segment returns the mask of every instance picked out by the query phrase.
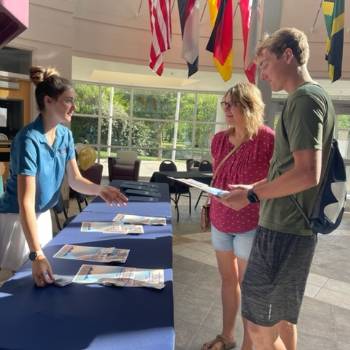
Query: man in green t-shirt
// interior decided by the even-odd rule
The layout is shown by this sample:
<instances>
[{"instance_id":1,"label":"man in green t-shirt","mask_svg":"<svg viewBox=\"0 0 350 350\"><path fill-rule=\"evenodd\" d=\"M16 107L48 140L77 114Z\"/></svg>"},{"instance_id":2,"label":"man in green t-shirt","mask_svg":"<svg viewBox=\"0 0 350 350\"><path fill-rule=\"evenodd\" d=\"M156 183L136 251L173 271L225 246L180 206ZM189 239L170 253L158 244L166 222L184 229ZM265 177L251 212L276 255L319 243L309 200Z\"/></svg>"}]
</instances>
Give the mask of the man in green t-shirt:
<instances>
[{"instance_id":1,"label":"man in green t-shirt","mask_svg":"<svg viewBox=\"0 0 350 350\"><path fill-rule=\"evenodd\" d=\"M317 240L290 196L294 195L306 214L310 215L325 168L330 150L334 130L335 112L329 96L311 77L308 71L309 48L306 35L295 28L285 28L277 31L263 41L257 51L257 61L260 68L261 77L269 83L273 91L285 90L289 95L276 128L275 147L267 179L255 184L232 186L232 191L223 199L223 203L237 210L249 204L261 201L259 225L243 282L242 295L242 314L248 321L248 328L255 350L271 349L282 350L295 350L297 341L296 324Z\"/></svg>"}]
</instances>

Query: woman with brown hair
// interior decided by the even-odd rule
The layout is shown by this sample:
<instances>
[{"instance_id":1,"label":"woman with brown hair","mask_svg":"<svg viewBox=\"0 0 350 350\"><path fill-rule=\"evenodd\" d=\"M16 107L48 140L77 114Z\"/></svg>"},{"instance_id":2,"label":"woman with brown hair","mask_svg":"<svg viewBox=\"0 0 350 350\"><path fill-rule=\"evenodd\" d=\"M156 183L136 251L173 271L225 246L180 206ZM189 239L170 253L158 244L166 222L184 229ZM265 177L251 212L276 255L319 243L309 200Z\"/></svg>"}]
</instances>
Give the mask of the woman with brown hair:
<instances>
[{"instance_id":1,"label":"woman with brown hair","mask_svg":"<svg viewBox=\"0 0 350 350\"><path fill-rule=\"evenodd\" d=\"M75 109L75 94L71 84L68 80L61 77L54 68L32 67L30 71L30 78L36 86L35 95L40 114L34 121L23 128L16 136L11 145L10 168L10 173L5 192L0 198L0 269L4 270L15 271L29 258L32 262L32 271L34 280L37 286L41 287L54 282L52 269L41 248L45 244L52 238L52 228L50 210L58 200L63 179L66 172L70 187L79 192L90 195L98 195L111 204L115 203L119 204L127 202L127 198L116 188L97 185L82 177L75 158L74 143L71 131L62 124L70 122Z\"/></svg>"},{"instance_id":2,"label":"woman with brown hair","mask_svg":"<svg viewBox=\"0 0 350 350\"><path fill-rule=\"evenodd\" d=\"M231 185L245 183L254 183L266 177L274 145L274 132L268 127L263 125L263 116L264 106L259 89L255 85L248 83L238 83L227 91L221 103L225 116L228 129L214 135L211 145L211 150L214 170L213 181L213 186L225 190L229 190ZM230 349L236 346L234 334L235 319L240 302L240 284L243 278L258 221L259 203L253 203L241 210L236 211L224 205L214 197L212 197L210 211L212 243L215 250L221 281L221 289L223 312L223 325L222 332L213 340L203 345L202 349ZM245 330L241 350L252 350L252 344Z\"/></svg>"}]
</instances>

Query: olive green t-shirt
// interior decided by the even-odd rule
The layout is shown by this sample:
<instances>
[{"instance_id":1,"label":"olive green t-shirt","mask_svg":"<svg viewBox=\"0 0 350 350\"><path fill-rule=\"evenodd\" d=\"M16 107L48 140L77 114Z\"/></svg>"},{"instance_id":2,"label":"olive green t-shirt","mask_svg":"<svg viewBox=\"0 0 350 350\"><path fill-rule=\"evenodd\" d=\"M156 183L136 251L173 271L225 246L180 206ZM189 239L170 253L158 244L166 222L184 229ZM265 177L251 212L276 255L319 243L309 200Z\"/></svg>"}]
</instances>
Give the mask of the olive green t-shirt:
<instances>
[{"instance_id":1,"label":"olive green t-shirt","mask_svg":"<svg viewBox=\"0 0 350 350\"><path fill-rule=\"evenodd\" d=\"M328 160L334 130L335 114L333 105L328 95L323 88L314 83L305 83L299 87L292 93L288 97L281 116L277 124L274 151L270 164L268 176L268 180L271 181L285 172L293 166L293 152L299 150L305 150L309 149L322 150L322 164L321 179ZM311 235L312 233L302 215L290 197L291 196L289 196L272 199L262 200L260 208L260 214L259 225L268 229L280 232L302 235ZM310 216L317 194L319 185L298 193L295 196L305 213Z\"/></svg>"}]
</instances>

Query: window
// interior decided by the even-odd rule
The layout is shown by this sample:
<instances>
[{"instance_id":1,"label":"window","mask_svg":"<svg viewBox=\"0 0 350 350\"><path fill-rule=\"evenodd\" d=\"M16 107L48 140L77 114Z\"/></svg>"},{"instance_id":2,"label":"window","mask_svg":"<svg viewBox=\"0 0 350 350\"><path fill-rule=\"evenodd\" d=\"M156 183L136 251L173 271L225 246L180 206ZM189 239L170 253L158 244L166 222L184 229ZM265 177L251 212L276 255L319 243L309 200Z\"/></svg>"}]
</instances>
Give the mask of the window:
<instances>
[{"instance_id":1,"label":"window","mask_svg":"<svg viewBox=\"0 0 350 350\"><path fill-rule=\"evenodd\" d=\"M159 160L173 158L177 160L192 158L200 159L204 156L208 159L209 148L211 139L219 122L216 121L217 106L218 100L222 96L216 94L189 92L181 92L157 89L126 88L88 83L75 82L74 86L76 91L76 112L72 120L71 126L75 142L84 142L95 146L98 150L99 159L114 155L121 149L135 150L141 159Z\"/></svg>"}]
</instances>

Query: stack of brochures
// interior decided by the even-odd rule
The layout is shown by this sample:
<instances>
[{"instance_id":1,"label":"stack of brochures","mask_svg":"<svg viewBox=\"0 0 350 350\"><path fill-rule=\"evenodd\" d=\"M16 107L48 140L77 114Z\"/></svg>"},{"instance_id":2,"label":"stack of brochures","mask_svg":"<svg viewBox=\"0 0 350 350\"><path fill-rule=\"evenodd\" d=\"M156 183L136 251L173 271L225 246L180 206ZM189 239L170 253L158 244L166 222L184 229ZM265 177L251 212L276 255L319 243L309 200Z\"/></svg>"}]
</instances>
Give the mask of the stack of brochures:
<instances>
[{"instance_id":1,"label":"stack of brochures","mask_svg":"<svg viewBox=\"0 0 350 350\"><path fill-rule=\"evenodd\" d=\"M129 267L94 265L83 264L73 279L73 283L86 284L95 284L112 285L122 287L147 287L161 289L165 287L164 278L164 270L160 269L145 269Z\"/></svg>"},{"instance_id":2,"label":"stack of brochures","mask_svg":"<svg viewBox=\"0 0 350 350\"><path fill-rule=\"evenodd\" d=\"M118 249L114 247L98 247L84 246L65 244L54 256L54 258L80 260L98 262L107 263L114 262L118 262L125 263L129 254L130 250L128 249Z\"/></svg>"},{"instance_id":3,"label":"stack of brochures","mask_svg":"<svg viewBox=\"0 0 350 350\"><path fill-rule=\"evenodd\" d=\"M143 226L141 225L135 225L121 224L117 222L82 222L81 225L81 232L100 232L104 233L127 234L140 234L144 233Z\"/></svg>"},{"instance_id":4,"label":"stack of brochures","mask_svg":"<svg viewBox=\"0 0 350 350\"><path fill-rule=\"evenodd\" d=\"M162 217L154 217L146 216L134 215L118 213L114 218L113 221L120 224L149 225L166 225L166 218Z\"/></svg>"}]
</instances>

